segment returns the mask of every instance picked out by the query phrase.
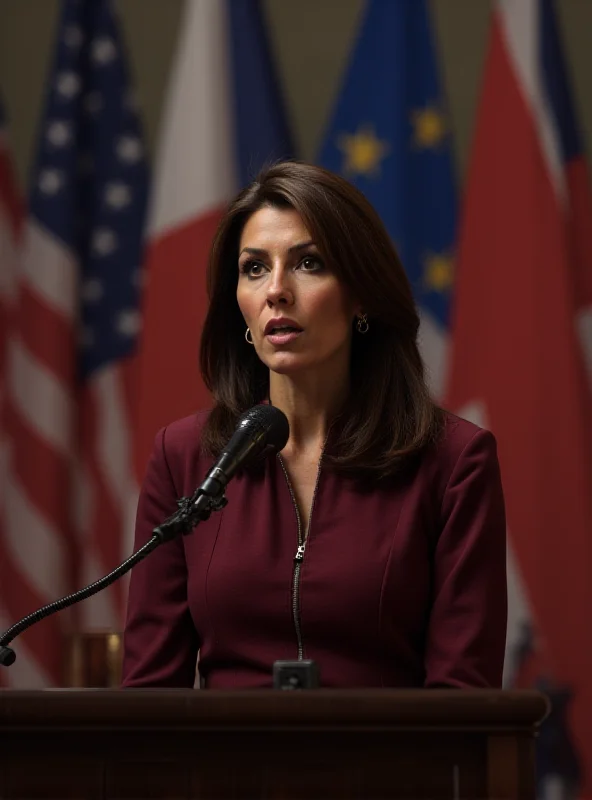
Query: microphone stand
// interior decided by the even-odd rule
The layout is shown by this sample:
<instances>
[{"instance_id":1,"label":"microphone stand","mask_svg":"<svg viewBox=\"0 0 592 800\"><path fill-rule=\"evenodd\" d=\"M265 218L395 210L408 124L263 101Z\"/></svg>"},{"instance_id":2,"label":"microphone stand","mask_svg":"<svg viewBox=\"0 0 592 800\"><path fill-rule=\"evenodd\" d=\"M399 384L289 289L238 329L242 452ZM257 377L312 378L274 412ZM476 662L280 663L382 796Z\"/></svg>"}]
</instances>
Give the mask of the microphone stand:
<instances>
[{"instance_id":1,"label":"microphone stand","mask_svg":"<svg viewBox=\"0 0 592 800\"><path fill-rule=\"evenodd\" d=\"M214 470L190 498L184 497L177 501L178 509L160 525L154 528L152 538L110 573L83 589L51 603L28 615L8 629L0 638L0 665L8 667L16 661L16 654L8 645L20 634L37 622L63 609L79 602L97 593L117 580L159 546L180 534L184 535L190 532L199 522L207 520L212 512L220 510L228 504L224 492L226 481L222 472Z\"/></svg>"}]
</instances>

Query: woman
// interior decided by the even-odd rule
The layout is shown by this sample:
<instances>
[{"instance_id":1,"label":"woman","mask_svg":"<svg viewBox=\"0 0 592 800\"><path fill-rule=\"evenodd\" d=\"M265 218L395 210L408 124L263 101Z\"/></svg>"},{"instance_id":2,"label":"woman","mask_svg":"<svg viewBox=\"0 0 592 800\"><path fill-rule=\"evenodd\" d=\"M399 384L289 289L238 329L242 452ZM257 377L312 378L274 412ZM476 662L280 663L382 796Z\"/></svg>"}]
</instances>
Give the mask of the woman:
<instances>
[{"instance_id":1,"label":"woman","mask_svg":"<svg viewBox=\"0 0 592 800\"><path fill-rule=\"evenodd\" d=\"M279 163L265 172L232 202L214 238L208 276L210 304L201 342L201 371L214 400L213 409L173 423L158 433L138 504L136 547L148 540L154 528L175 510L177 497L191 495L233 432L240 413L258 403L269 402L286 413L291 432L283 451L244 471L227 486L228 505L189 534L164 545L132 571L124 646L123 686L193 686L198 652L202 686L209 688L270 687L274 660L304 658L316 661L322 687L501 686L506 622L505 511L493 434L437 408L428 395L417 345L418 317L407 278L379 217L361 193L338 176L304 163Z\"/></svg>"}]
</instances>

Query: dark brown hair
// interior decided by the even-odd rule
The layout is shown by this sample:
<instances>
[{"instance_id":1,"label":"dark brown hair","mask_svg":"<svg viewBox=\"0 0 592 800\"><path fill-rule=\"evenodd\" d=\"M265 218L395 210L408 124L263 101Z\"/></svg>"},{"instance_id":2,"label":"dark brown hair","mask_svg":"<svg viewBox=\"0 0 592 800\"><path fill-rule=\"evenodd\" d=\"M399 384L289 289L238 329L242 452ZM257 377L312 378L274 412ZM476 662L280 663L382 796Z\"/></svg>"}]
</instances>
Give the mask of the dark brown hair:
<instances>
[{"instance_id":1,"label":"dark brown hair","mask_svg":"<svg viewBox=\"0 0 592 800\"><path fill-rule=\"evenodd\" d=\"M210 303L201 338L201 373L215 403L202 433L202 447L210 456L216 456L232 434L240 413L269 397L269 370L259 359L254 349L244 338L246 326L236 299L239 242L244 224L253 213L264 206L293 208L299 213L328 268L347 286L368 316L369 330L366 334L353 333L351 355L351 387L347 401L334 425L337 432L322 463L340 473L377 478L395 474L403 463L434 441L442 426L442 412L431 399L424 379L424 370L417 343L419 320L408 279L381 219L362 193L342 178L322 168L299 162L280 162L263 171L229 206L214 237L208 269L208 289Z\"/></svg>"}]
</instances>

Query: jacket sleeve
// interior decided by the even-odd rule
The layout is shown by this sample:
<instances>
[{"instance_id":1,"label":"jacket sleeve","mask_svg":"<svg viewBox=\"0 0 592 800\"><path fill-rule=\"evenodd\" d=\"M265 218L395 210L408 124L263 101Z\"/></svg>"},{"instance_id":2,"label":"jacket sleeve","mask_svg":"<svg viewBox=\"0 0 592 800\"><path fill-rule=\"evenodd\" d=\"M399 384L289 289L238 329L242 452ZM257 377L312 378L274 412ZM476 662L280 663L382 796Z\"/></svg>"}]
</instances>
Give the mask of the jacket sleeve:
<instances>
[{"instance_id":1,"label":"jacket sleeve","mask_svg":"<svg viewBox=\"0 0 592 800\"><path fill-rule=\"evenodd\" d=\"M505 507L495 438L490 432L480 429L466 445L453 468L444 493L442 505L443 526L435 549L433 568L434 591L426 645L426 686L479 687L501 687L504 659L507 617L506 546Z\"/></svg>"},{"instance_id":2,"label":"jacket sleeve","mask_svg":"<svg viewBox=\"0 0 592 800\"><path fill-rule=\"evenodd\" d=\"M124 633L122 687L194 687L197 656L199 646L198 638L189 610L187 596L187 569L182 537L176 538L160 546L133 568L130 581L126 624ZM135 534L135 550L150 540L154 528L176 510L177 496L166 459L165 444L166 428L158 433L141 490L137 512Z\"/></svg>"}]
</instances>

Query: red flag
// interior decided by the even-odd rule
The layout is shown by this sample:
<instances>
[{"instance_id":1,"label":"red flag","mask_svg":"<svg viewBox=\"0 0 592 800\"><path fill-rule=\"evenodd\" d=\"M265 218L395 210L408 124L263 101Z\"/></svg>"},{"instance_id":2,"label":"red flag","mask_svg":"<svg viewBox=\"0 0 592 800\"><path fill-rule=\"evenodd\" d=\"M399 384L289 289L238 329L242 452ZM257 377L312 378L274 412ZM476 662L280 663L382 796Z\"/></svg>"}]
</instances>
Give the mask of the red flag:
<instances>
[{"instance_id":1,"label":"red flag","mask_svg":"<svg viewBox=\"0 0 592 800\"><path fill-rule=\"evenodd\" d=\"M211 398L200 380L198 359L200 334L208 303L205 287L206 264L212 237L227 203L240 187L252 179L263 164L292 154L290 138L274 71L259 0L198 0L186 6L163 119L152 208L150 239L146 271L148 278L144 306L144 324L140 352L140 393L142 398L137 421L136 464L138 475L142 476L158 429L171 421L211 404Z\"/></svg>"},{"instance_id":2,"label":"red flag","mask_svg":"<svg viewBox=\"0 0 592 800\"><path fill-rule=\"evenodd\" d=\"M490 427L497 437L507 504L510 547L524 584L522 588L549 674L540 676L573 692L569 720L581 759L592 765L592 629L589 618L592 607L592 475L591 396L585 373L583 349L576 325L591 303L590 279L592 220L589 184L562 63L552 4L546 0L528 0L518 3L500 2L495 6L461 227L453 329L453 349L447 406ZM590 775L584 775L584 796L592 790ZM516 630L510 625L509 648Z\"/></svg>"}]
</instances>

